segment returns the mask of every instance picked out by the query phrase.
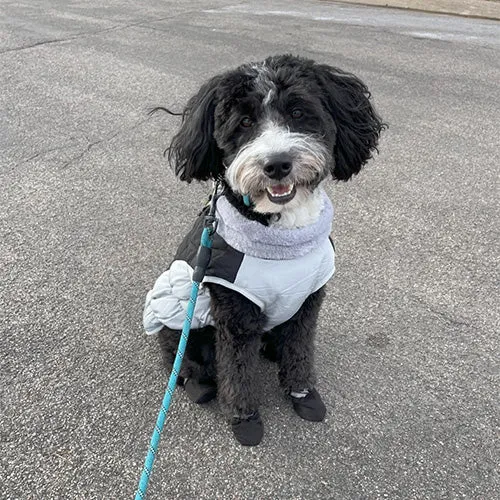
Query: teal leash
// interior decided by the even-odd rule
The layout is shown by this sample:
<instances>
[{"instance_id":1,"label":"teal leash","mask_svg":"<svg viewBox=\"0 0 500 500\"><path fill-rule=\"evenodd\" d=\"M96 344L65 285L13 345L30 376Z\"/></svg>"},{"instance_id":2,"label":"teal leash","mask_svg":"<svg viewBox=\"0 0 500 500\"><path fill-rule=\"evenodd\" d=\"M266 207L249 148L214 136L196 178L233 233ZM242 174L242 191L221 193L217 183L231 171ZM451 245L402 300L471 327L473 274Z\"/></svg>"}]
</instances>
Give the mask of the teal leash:
<instances>
[{"instance_id":1,"label":"teal leash","mask_svg":"<svg viewBox=\"0 0 500 500\"><path fill-rule=\"evenodd\" d=\"M188 340L200 285L203 279L211 257L212 238L217 228L217 220L215 216L215 210L219 183L216 181L210 204L209 211L204 220L204 225L192 280L192 287L189 301L178 347L172 370L154 429L134 500L144 500L159 444L161 435L176 385Z\"/></svg>"}]
</instances>

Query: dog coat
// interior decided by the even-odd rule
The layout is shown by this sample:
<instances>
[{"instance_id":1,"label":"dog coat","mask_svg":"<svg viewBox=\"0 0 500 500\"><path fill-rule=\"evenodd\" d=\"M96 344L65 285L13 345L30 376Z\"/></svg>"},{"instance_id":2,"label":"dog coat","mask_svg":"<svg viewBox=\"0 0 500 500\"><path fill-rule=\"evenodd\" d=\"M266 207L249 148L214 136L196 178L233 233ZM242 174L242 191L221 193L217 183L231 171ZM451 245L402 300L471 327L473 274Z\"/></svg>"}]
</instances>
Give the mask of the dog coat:
<instances>
[{"instance_id":1,"label":"dog coat","mask_svg":"<svg viewBox=\"0 0 500 500\"><path fill-rule=\"evenodd\" d=\"M241 215L222 195L217 202L218 229L213 238L212 256L200 289L192 323L194 329L214 324L210 311L210 293L203 283L215 283L236 291L258 306L266 316L265 331L289 320L300 308L308 296L319 289L331 278L335 269L333 244L329 237L333 218L333 208L327 195L322 191L322 208L318 220L311 225L295 229L286 229L274 226L265 226L256 221L252 221ZM170 268L159 277L147 295L143 318L144 327L147 334L158 333L164 326L176 330L181 330L184 322L192 284L192 276L203 227L204 213L202 213L179 247Z\"/></svg>"}]
</instances>

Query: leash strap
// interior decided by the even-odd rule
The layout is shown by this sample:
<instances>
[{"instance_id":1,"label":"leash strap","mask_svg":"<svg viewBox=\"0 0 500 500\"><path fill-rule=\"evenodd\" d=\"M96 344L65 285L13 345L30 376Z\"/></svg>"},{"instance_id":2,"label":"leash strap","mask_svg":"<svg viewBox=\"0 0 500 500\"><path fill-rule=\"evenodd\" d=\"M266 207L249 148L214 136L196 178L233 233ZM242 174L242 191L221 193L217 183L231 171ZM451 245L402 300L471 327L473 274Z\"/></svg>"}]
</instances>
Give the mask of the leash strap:
<instances>
[{"instance_id":1,"label":"leash strap","mask_svg":"<svg viewBox=\"0 0 500 500\"><path fill-rule=\"evenodd\" d=\"M193 280L190 297L178 347L172 370L150 442L148 452L144 464L135 498L135 500L144 500L159 444L161 435L176 385L189 336L200 284L203 279L210 260L213 235L217 228L217 219L215 215L215 210L218 193L219 182L216 181L210 203L210 208L208 213L205 217L203 230L196 260L196 265L193 274Z\"/></svg>"}]
</instances>

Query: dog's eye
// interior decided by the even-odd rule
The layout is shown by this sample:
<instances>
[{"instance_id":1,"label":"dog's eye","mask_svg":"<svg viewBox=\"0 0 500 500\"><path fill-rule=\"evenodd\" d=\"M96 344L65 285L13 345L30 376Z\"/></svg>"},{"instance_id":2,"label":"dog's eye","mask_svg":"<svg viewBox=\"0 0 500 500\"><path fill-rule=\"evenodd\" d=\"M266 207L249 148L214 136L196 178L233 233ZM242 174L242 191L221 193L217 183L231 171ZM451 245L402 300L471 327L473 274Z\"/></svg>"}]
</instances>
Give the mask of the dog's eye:
<instances>
[{"instance_id":1,"label":"dog's eye","mask_svg":"<svg viewBox=\"0 0 500 500\"><path fill-rule=\"evenodd\" d=\"M248 117L245 117L241 120L240 125L245 128L249 128L252 127L253 123L252 119Z\"/></svg>"},{"instance_id":2,"label":"dog's eye","mask_svg":"<svg viewBox=\"0 0 500 500\"><path fill-rule=\"evenodd\" d=\"M294 119L299 119L303 117L303 111L300 109L297 108L293 110L292 109L291 116Z\"/></svg>"}]
</instances>

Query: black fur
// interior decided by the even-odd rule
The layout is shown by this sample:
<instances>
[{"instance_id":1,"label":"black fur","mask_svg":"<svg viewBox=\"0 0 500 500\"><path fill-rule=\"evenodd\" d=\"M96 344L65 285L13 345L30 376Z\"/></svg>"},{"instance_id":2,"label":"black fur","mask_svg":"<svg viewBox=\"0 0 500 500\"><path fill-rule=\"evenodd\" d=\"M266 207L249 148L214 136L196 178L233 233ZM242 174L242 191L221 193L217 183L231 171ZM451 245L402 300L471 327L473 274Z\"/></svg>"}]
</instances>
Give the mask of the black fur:
<instances>
[{"instance_id":1,"label":"black fur","mask_svg":"<svg viewBox=\"0 0 500 500\"><path fill-rule=\"evenodd\" d=\"M214 319L216 331L216 356L218 397L220 406L228 416L238 416L251 414L258 407L260 390L258 376L258 358L262 331L266 318L257 305L235 292L219 285L209 285L211 297L211 311Z\"/></svg>"},{"instance_id":2,"label":"black fur","mask_svg":"<svg viewBox=\"0 0 500 500\"><path fill-rule=\"evenodd\" d=\"M274 351L279 367L279 382L288 394L293 391L299 391L304 388L311 388L315 386L316 380L314 369L314 339L318 314L325 295L324 287L309 296L301 308L290 320L268 332L264 336L264 351Z\"/></svg>"},{"instance_id":3,"label":"black fur","mask_svg":"<svg viewBox=\"0 0 500 500\"><path fill-rule=\"evenodd\" d=\"M324 92L323 95L324 103L336 124L337 133L334 150L335 165L333 169L334 179L346 181L359 172L361 168L372 156L372 151L376 149L380 133L386 126L381 120L370 103L371 94L365 84L355 76L327 65L315 65L315 71L316 77Z\"/></svg>"},{"instance_id":4,"label":"black fur","mask_svg":"<svg viewBox=\"0 0 500 500\"><path fill-rule=\"evenodd\" d=\"M175 172L181 180L190 182L194 179L201 180L206 180L220 176L223 172L222 155L214 139L214 112L217 101L216 94L222 80L222 76L216 76L203 85L198 93L190 99L183 113L183 121L179 132L175 135L167 152L169 161L174 167Z\"/></svg>"}]
</instances>

